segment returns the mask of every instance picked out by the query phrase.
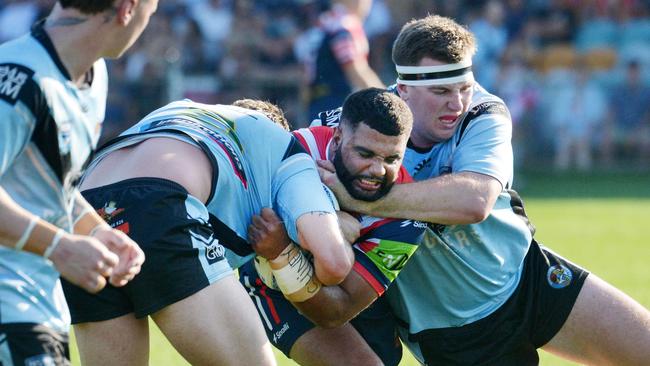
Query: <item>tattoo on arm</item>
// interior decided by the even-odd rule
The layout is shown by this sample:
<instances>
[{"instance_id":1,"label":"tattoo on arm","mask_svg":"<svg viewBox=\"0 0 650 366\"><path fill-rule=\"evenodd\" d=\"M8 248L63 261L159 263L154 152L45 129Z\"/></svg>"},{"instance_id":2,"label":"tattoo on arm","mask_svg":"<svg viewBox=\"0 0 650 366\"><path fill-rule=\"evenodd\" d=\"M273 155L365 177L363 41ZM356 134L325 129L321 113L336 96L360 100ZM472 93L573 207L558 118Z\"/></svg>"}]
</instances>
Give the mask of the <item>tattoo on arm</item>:
<instances>
[{"instance_id":1,"label":"tattoo on arm","mask_svg":"<svg viewBox=\"0 0 650 366\"><path fill-rule=\"evenodd\" d=\"M308 213L311 214L315 214L319 216L333 215L332 214L331 212L321 211L312 211Z\"/></svg>"}]
</instances>

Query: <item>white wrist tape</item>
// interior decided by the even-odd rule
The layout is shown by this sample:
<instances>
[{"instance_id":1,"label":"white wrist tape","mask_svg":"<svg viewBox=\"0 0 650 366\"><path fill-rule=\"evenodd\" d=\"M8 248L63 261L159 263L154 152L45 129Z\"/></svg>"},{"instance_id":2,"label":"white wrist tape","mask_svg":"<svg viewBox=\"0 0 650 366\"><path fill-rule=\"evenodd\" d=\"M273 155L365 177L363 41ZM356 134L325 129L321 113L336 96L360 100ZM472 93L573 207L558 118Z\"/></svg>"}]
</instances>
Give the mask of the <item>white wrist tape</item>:
<instances>
[{"instance_id":1,"label":"white wrist tape","mask_svg":"<svg viewBox=\"0 0 650 366\"><path fill-rule=\"evenodd\" d=\"M14 247L15 250L22 250L33 230L35 226L39 219L39 217L34 215L33 215L30 220L25 230L22 235L16 243Z\"/></svg>"},{"instance_id":2,"label":"white wrist tape","mask_svg":"<svg viewBox=\"0 0 650 366\"><path fill-rule=\"evenodd\" d=\"M62 237L64 234L64 230L60 228L56 231L56 233L51 242L49 246L48 246L43 254L43 257L48 259L53 252L58 246Z\"/></svg>"},{"instance_id":3,"label":"white wrist tape","mask_svg":"<svg viewBox=\"0 0 650 366\"><path fill-rule=\"evenodd\" d=\"M272 270L274 276L277 284L280 289L285 295L289 295L299 291L309 283L314 274L314 269L312 265L300 249L296 248L298 254L292 258L289 259L289 263L280 269L276 269Z\"/></svg>"},{"instance_id":4,"label":"white wrist tape","mask_svg":"<svg viewBox=\"0 0 650 366\"><path fill-rule=\"evenodd\" d=\"M93 237L96 232L107 224L100 222L92 229L90 231L87 235Z\"/></svg>"}]
</instances>

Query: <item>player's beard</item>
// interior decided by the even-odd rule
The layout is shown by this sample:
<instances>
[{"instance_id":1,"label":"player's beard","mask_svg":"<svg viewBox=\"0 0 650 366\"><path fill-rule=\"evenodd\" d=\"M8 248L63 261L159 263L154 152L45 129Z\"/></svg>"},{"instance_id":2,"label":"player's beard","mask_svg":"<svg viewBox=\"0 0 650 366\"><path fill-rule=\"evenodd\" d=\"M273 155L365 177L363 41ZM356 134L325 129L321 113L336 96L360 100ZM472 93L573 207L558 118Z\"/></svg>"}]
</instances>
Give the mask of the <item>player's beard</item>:
<instances>
[{"instance_id":1,"label":"player's beard","mask_svg":"<svg viewBox=\"0 0 650 366\"><path fill-rule=\"evenodd\" d=\"M335 153L333 163L338 177L348 193L355 199L366 201L375 201L386 195L392 187L394 183L388 183L385 176L383 177L379 189L372 193L359 191L354 185L353 183L355 179L368 178L377 179L374 177L363 175L353 175L343 161L341 148L339 148Z\"/></svg>"}]
</instances>

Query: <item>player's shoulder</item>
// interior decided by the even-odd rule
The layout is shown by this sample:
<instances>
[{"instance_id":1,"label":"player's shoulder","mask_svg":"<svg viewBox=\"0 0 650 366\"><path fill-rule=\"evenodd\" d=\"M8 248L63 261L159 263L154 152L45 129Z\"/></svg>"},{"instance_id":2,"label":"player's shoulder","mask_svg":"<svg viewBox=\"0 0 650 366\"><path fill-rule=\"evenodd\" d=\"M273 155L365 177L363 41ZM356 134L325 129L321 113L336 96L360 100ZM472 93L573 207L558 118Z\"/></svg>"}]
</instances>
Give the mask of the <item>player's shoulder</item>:
<instances>
[{"instance_id":1,"label":"player's shoulder","mask_svg":"<svg viewBox=\"0 0 650 366\"><path fill-rule=\"evenodd\" d=\"M26 89L34 89L33 81L35 75L43 61L39 59L45 55L36 54L32 40L28 36L24 36L0 45L0 99L11 105L15 105L16 102L25 96Z\"/></svg>"},{"instance_id":2,"label":"player's shoulder","mask_svg":"<svg viewBox=\"0 0 650 366\"><path fill-rule=\"evenodd\" d=\"M407 169L402 165L401 165L399 170L397 179L395 183L397 184L410 183L414 182L414 180L410 174L409 174Z\"/></svg>"},{"instance_id":3,"label":"player's shoulder","mask_svg":"<svg viewBox=\"0 0 650 366\"><path fill-rule=\"evenodd\" d=\"M475 82L472 99L469 109L465 118L467 120L475 119L481 116L499 116L510 117L509 111L504 101L499 97L489 92L479 84Z\"/></svg>"},{"instance_id":4,"label":"player's shoulder","mask_svg":"<svg viewBox=\"0 0 650 366\"><path fill-rule=\"evenodd\" d=\"M334 128L323 126L314 126L316 127L303 128L293 131L293 134L312 157L319 159L326 159L327 155L327 148L334 134Z\"/></svg>"},{"instance_id":5,"label":"player's shoulder","mask_svg":"<svg viewBox=\"0 0 650 366\"><path fill-rule=\"evenodd\" d=\"M504 101L497 96L490 93L477 83L474 84L473 96L468 111L464 114L457 130L455 138L453 140L453 144L458 145L466 134L468 130L476 130L476 126L480 130L492 130L496 131L500 126L507 129L511 128L511 118L510 113ZM487 120L489 123L482 123Z\"/></svg>"}]
</instances>

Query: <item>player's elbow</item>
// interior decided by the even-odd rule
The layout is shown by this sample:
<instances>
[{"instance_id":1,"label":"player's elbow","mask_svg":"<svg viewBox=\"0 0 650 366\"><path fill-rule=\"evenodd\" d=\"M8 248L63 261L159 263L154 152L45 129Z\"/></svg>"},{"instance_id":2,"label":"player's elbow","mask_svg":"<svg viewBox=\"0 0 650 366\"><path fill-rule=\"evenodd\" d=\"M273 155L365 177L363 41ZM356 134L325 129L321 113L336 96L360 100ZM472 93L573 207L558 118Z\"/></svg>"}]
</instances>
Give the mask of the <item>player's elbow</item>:
<instances>
[{"instance_id":1,"label":"player's elbow","mask_svg":"<svg viewBox=\"0 0 650 366\"><path fill-rule=\"evenodd\" d=\"M468 208L465 212L465 219L468 224L477 223L484 221L488 217L491 210L484 205L481 201L480 203Z\"/></svg>"},{"instance_id":2,"label":"player's elbow","mask_svg":"<svg viewBox=\"0 0 650 366\"><path fill-rule=\"evenodd\" d=\"M345 258L332 259L334 260L325 261L324 260L319 269L318 265L316 269L316 274L318 278L323 285L330 286L336 285L342 282L346 277L350 271L352 267L352 263L349 259Z\"/></svg>"},{"instance_id":3,"label":"player's elbow","mask_svg":"<svg viewBox=\"0 0 650 366\"><path fill-rule=\"evenodd\" d=\"M346 323L351 319L346 312L341 309L330 307L325 311L321 311L318 315L314 317L310 317L313 323L320 327L328 329L340 327Z\"/></svg>"},{"instance_id":4,"label":"player's elbow","mask_svg":"<svg viewBox=\"0 0 650 366\"><path fill-rule=\"evenodd\" d=\"M319 327L326 329L338 328L339 327L345 324L348 321L341 319L326 319L316 323Z\"/></svg>"}]
</instances>

